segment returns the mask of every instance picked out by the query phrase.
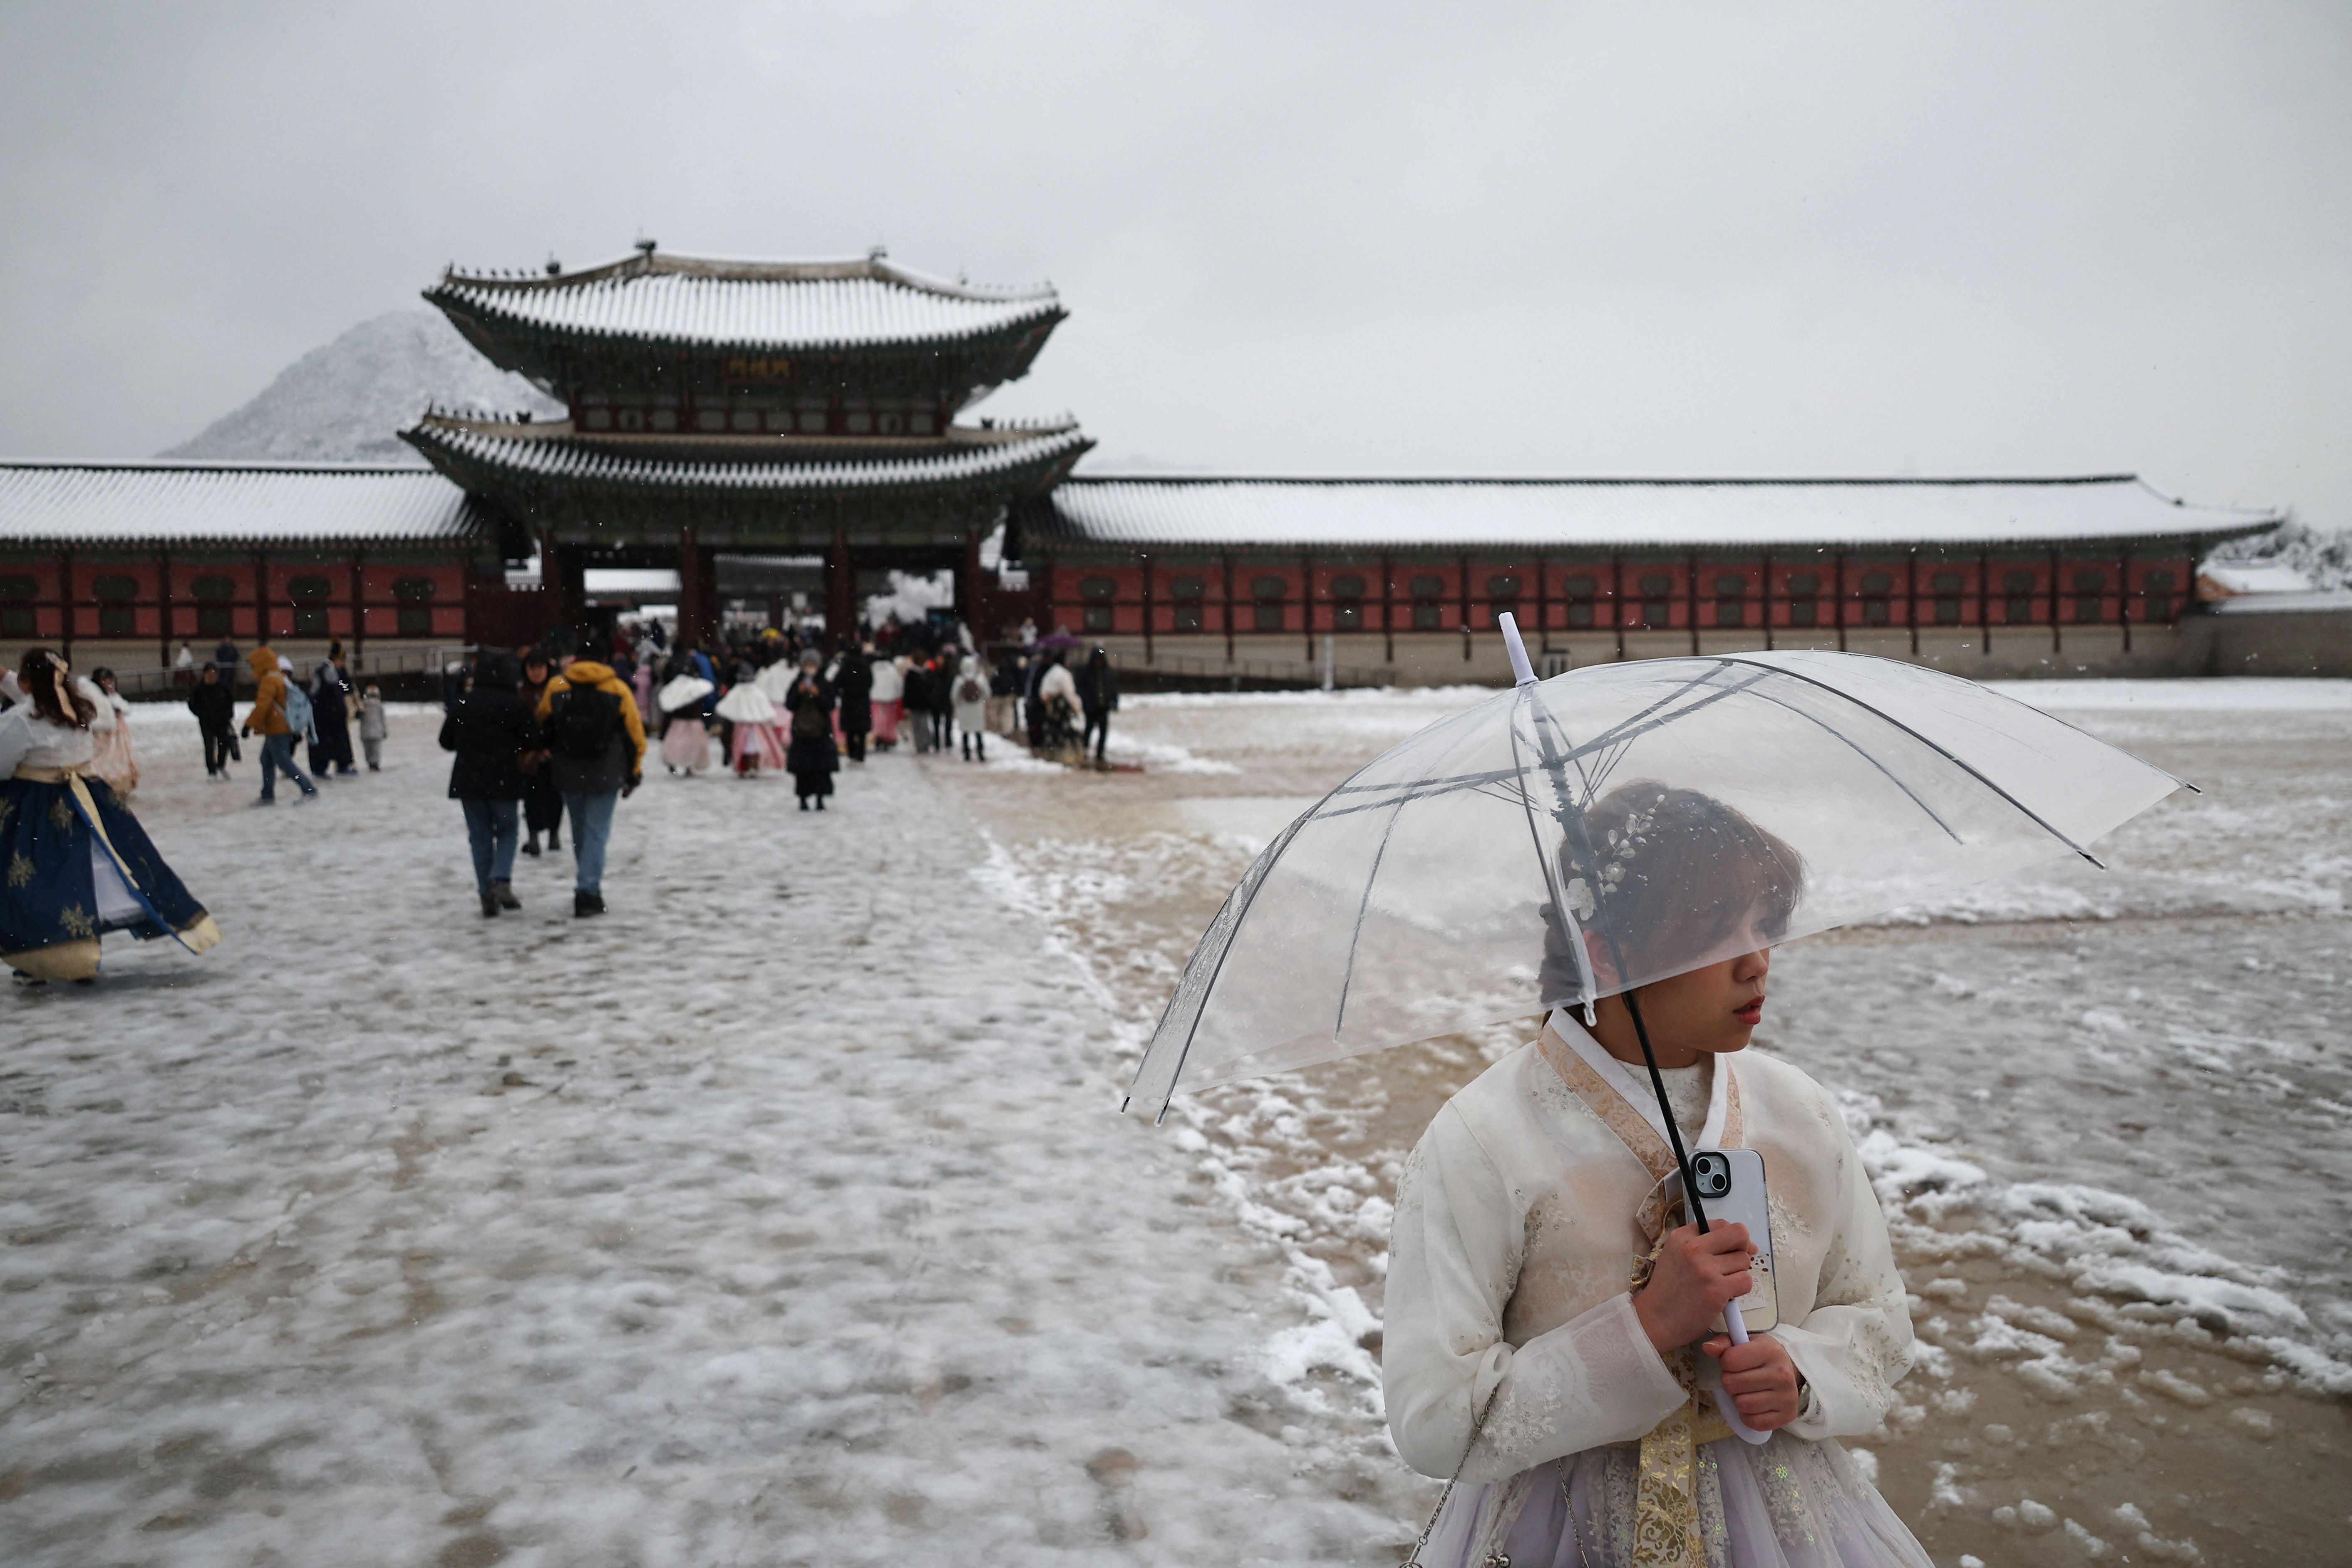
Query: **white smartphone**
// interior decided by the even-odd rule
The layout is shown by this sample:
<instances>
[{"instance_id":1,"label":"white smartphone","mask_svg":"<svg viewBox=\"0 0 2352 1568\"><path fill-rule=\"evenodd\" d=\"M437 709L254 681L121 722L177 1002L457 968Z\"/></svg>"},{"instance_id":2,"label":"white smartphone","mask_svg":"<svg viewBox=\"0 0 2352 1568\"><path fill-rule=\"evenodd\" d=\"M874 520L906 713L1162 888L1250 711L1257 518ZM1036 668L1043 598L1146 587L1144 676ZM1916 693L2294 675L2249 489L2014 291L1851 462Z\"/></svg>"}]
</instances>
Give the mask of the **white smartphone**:
<instances>
[{"instance_id":1,"label":"white smartphone","mask_svg":"<svg viewBox=\"0 0 2352 1568\"><path fill-rule=\"evenodd\" d=\"M1710 1226L1727 1222L1743 1225L1759 1250L1751 1262L1752 1289L1738 1302L1746 1328L1752 1335L1777 1326L1777 1294L1772 1269L1773 1254L1769 1202L1762 1155L1750 1149L1698 1152L1690 1156L1694 1179ZM1718 1316L1713 1331L1723 1332L1723 1323ZM1679 1177L1671 1178L1678 1188Z\"/></svg>"}]
</instances>

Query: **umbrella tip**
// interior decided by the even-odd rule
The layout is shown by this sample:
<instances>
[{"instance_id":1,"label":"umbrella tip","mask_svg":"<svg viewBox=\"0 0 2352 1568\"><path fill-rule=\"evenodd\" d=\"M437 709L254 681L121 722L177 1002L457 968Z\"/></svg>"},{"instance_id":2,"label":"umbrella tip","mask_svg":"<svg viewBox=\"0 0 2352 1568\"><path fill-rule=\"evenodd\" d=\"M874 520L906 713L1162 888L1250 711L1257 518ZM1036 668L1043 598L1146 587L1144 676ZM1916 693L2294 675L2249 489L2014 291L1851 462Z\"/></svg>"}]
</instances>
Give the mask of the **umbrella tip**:
<instances>
[{"instance_id":1,"label":"umbrella tip","mask_svg":"<svg viewBox=\"0 0 2352 1568\"><path fill-rule=\"evenodd\" d=\"M1513 613L1506 610L1495 617L1501 631L1517 686L1534 685L1537 680Z\"/></svg>"}]
</instances>

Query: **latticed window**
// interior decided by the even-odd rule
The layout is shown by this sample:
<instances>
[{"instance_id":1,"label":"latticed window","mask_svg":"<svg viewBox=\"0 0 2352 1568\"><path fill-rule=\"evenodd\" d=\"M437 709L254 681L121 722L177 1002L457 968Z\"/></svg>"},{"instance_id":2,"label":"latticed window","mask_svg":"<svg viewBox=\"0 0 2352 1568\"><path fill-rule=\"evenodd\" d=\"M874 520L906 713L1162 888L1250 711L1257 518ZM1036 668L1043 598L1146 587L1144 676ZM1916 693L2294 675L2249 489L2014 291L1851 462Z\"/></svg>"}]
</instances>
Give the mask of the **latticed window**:
<instances>
[{"instance_id":1,"label":"latticed window","mask_svg":"<svg viewBox=\"0 0 2352 1568\"><path fill-rule=\"evenodd\" d=\"M423 576L404 576L394 580L393 590L398 606L396 612L396 630L400 636L431 636L433 628L430 603L437 590L434 578Z\"/></svg>"},{"instance_id":2,"label":"latticed window","mask_svg":"<svg viewBox=\"0 0 2352 1568\"><path fill-rule=\"evenodd\" d=\"M1330 593L1334 602L1332 624L1335 630L1360 629L1363 623L1363 604L1367 584L1364 577L1355 574L1340 574L1330 579Z\"/></svg>"},{"instance_id":3,"label":"latticed window","mask_svg":"<svg viewBox=\"0 0 2352 1568\"><path fill-rule=\"evenodd\" d=\"M2099 624L2104 618L2103 598L2105 583L2105 573L2095 570L2083 569L2073 573L2072 584L2074 594L2074 621L2078 624Z\"/></svg>"},{"instance_id":4,"label":"latticed window","mask_svg":"<svg viewBox=\"0 0 2352 1568\"><path fill-rule=\"evenodd\" d=\"M1285 606L1288 585L1287 580L1280 575L1265 574L1252 578L1251 592L1254 602L1254 629L1260 631L1282 631L1286 622Z\"/></svg>"},{"instance_id":5,"label":"latticed window","mask_svg":"<svg viewBox=\"0 0 2352 1568\"><path fill-rule=\"evenodd\" d=\"M1638 582L1642 598L1641 612L1643 625L1654 629L1669 626L1672 621L1672 595L1675 587L1675 580L1673 575L1664 573L1644 574Z\"/></svg>"},{"instance_id":6,"label":"latticed window","mask_svg":"<svg viewBox=\"0 0 2352 1568\"><path fill-rule=\"evenodd\" d=\"M1203 602L1206 591L1205 578L1182 574L1172 579L1170 591L1173 599L1172 626L1177 630L1201 630L1203 625Z\"/></svg>"},{"instance_id":7,"label":"latticed window","mask_svg":"<svg viewBox=\"0 0 2352 1568\"><path fill-rule=\"evenodd\" d=\"M38 583L30 575L0 575L0 635L15 637L31 637L37 635L36 611L32 602L38 597Z\"/></svg>"},{"instance_id":8,"label":"latticed window","mask_svg":"<svg viewBox=\"0 0 2352 1568\"><path fill-rule=\"evenodd\" d=\"M1793 626L1814 626L1820 623L1818 596L1821 591L1821 578L1816 573L1790 574L1786 579L1788 622Z\"/></svg>"},{"instance_id":9,"label":"latticed window","mask_svg":"<svg viewBox=\"0 0 2352 1568\"><path fill-rule=\"evenodd\" d=\"M1965 577L1960 572L1942 571L1933 574L1930 584L1935 595L1934 616L1936 623L1942 626L1958 626L1963 620L1962 595L1965 589Z\"/></svg>"},{"instance_id":10,"label":"latticed window","mask_svg":"<svg viewBox=\"0 0 2352 1568\"><path fill-rule=\"evenodd\" d=\"M232 602L236 592L235 580L224 574L204 574L194 577L189 587L196 602L196 632L202 637L220 637L231 636L233 624Z\"/></svg>"},{"instance_id":11,"label":"latticed window","mask_svg":"<svg viewBox=\"0 0 2352 1568\"><path fill-rule=\"evenodd\" d=\"M2174 574L2167 568L2146 571L2142 578L2144 603L2143 617L2148 620L2161 622L2171 620L2174 611L2172 594L2175 584Z\"/></svg>"},{"instance_id":12,"label":"latticed window","mask_svg":"<svg viewBox=\"0 0 2352 1568\"><path fill-rule=\"evenodd\" d=\"M1738 627L1746 625L1746 595L1750 584L1743 574L1725 573L1717 575L1714 584L1716 596L1715 623L1718 627Z\"/></svg>"},{"instance_id":13,"label":"latticed window","mask_svg":"<svg viewBox=\"0 0 2352 1568\"><path fill-rule=\"evenodd\" d=\"M1891 613L1889 598L1894 587L1893 574L1886 572L1870 572L1863 574L1860 583L1863 603L1862 621L1864 626L1885 626L1890 624Z\"/></svg>"},{"instance_id":14,"label":"latticed window","mask_svg":"<svg viewBox=\"0 0 2352 1568\"><path fill-rule=\"evenodd\" d=\"M1080 592L1085 602L1082 607L1082 623L1085 630L1097 632L1106 632L1114 629L1117 581L1109 576L1093 575L1081 580Z\"/></svg>"},{"instance_id":15,"label":"latticed window","mask_svg":"<svg viewBox=\"0 0 2352 1568\"><path fill-rule=\"evenodd\" d=\"M1412 601L1412 625L1416 629L1436 629L1442 626L1442 598L1445 588L1444 578L1433 574L1414 574L1409 581L1408 589Z\"/></svg>"},{"instance_id":16,"label":"latticed window","mask_svg":"<svg viewBox=\"0 0 2352 1568\"><path fill-rule=\"evenodd\" d=\"M327 577L317 575L302 575L292 578L289 584L289 593L294 603L293 632L299 636L325 636L329 630L326 600L331 595L332 585Z\"/></svg>"},{"instance_id":17,"label":"latticed window","mask_svg":"<svg viewBox=\"0 0 2352 1568\"><path fill-rule=\"evenodd\" d=\"M1570 574L1563 580L1563 593L1567 600L1566 623L1570 628L1591 628L1595 623L1595 602L1599 593L1599 584L1596 578L1588 574Z\"/></svg>"},{"instance_id":18,"label":"latticed window","mask_svg":"<svg viewBox=\"0 0 2352 1568\"><path fill-rule=\"evenodd\" d=\"M2029 624L2037 618L2036 592L2039 583L2033 571L2011 570L2003 574L2004 619L2009 624Z\"/></svg>"},{"instance_id":19,"label":"latticed window","mask_svg":"<svg viewBox=\"0 0 2352 1568\"><path fill-rule=\"evenodd\" d=\"M100 606L100 634L106 637L131 637L136 634L135 610L131 602L137 597L139 585L134 576L119 573L97 576L92 583L92 593Z\"/></svg>"}]
</instances>

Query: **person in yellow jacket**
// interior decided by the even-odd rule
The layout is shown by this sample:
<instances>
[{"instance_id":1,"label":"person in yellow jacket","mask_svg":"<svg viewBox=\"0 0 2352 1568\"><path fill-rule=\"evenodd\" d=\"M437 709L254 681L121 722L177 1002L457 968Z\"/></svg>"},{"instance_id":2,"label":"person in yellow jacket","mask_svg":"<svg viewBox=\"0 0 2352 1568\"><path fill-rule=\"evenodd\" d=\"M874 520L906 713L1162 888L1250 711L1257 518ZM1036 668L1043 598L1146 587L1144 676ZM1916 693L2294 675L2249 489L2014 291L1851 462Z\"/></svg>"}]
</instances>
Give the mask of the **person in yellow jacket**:
<instances>
[{"instance_id":1,"label":"person in yellow jacket","mask_svg":"<svg viewBox=\"0 0 2352 1568\"><path fill-rule=\"evenodd\" d=\"M277 653L264 642L247 658L257 681L257 695L242 726L244 734L261 737L261 794L257 805L275 805L275 773L282 771L300 790L304 803L318 797L318 789L294 761L294 735L286 710L287 687Z\"/></svg>"},{"instance_id":2,"label":"person in yellow jacket","mask_svg":"<svg viewBox=\"0 0 2352 1568\"><path fill-rule=\"evenodd\" d=\"M617 799L634 792L641 781L646 742L642 718L631 690L606 664L575 658L547 681L535 713L548 745L548 767L571 820L576 868L574 913L579 919L605 913L600 880Z\"/></svg>"}]
</instances>

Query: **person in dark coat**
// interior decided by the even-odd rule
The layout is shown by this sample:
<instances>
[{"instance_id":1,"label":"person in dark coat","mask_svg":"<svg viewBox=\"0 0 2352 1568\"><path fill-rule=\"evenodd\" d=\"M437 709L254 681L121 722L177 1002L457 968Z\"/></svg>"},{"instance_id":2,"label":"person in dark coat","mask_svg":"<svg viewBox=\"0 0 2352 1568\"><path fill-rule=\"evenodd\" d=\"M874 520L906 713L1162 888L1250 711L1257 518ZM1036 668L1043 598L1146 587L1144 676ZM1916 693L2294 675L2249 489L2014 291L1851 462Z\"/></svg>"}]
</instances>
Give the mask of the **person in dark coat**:
<instances>
[{"instance_id":1,"label":"person in dark coat","mask_svg":"<svg viewBox=\"0 0 2352 1568\"><path fill-rule=\"evenodd\" d=\"M845 742L849 761L861 763L866 760L866 742L873 727L871 695L873 683L869 657L856 645L846 645L840 655L834 682L838 706L838 727Z\"/></svg>"},{"instance_id":2,"label":"person in dark coat","mask_svg":"<svg viewBox=\"0 0 2352 1568\"><path fill-rule=\"evenodd\" d=\"M310 686L313 721L310 752L313 776L355 776L356 771L348 724L351 687L341 663L341 650L339 643L331 647L329 658L315 668Z\"/></svg>"},{"instance_id":3,"label":"person in dark coat","mask_svg":"<svg viewBox=\"0 0 2352 1568\"><path fill-rule=\"evenodd\" d=\"M560 852L563 803L557 786L550 757L543 751L536 754L536 765L526 773L523 800L524 827L527 835L520 847L522 854L536 857L541 853L541 834L547 835L547 850ZM542 647L532 647L522 656L520 697L526 708L535 712L553 671L552 655Z\"/></svg>"},{"instance_id":4,"label":"person in dark coat","mask_svg":"<svg viewBox=\"0 0 2352 1568\"><path fill-rule=\"evenodd\" d=\"M1080 704L1084 720L1081 752L1091 742L1097 763L1103 762L1109 714L1118 708L1118 682L1104 647L1095 647L1077 679Z\"/></svg>"},{"instance_id":5,"label":"person in dark coat","mask_svg":"<svg viewBox=\"0 0 2352 1568\"><path fill-rule=\"evenodd\" d=\"M471 689L453 700L440 733L440 746L455 753L448 795L463 805L484 918L521 906L509 887L517 842L518 808L525 790L519 753L540 747L540 735L530 710L524 707L516 689L520 672L511 655L493 654L478 663Z\"/></svg>"},{"instance_id":6,"label":"person in dark coat","mask_svg":"<svg viewBox=\"0 0 2352 1568\"><path fill-rule=\"evenodd\" d=\"M217 664L205 664L198 673L197 684L191 689L186 705L199 722L208 780L226 781L226 767L231 760L241 760L236 743L232 687Z\"/></svg>"},{"instance_id":7,"label":"person in dark coat","mask_svg":"<svg viewBox=\"0 0 2352 1568\"><path fill-rule=\"evenodd\" d=\"M833 775L839 764L832 729L835 695L820 673L820 657L813 647L802 656L801 668L786 695L785 706L792 715L786 764L793 775L801 810L808 810L813 797L819 811L824 810L825 798L833 793Z\"/></svg>"}]
</instances>

